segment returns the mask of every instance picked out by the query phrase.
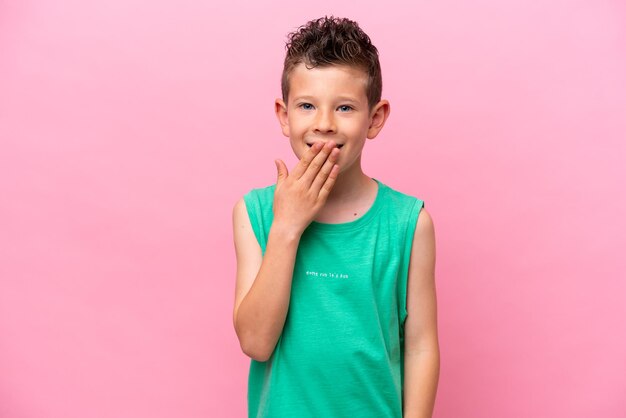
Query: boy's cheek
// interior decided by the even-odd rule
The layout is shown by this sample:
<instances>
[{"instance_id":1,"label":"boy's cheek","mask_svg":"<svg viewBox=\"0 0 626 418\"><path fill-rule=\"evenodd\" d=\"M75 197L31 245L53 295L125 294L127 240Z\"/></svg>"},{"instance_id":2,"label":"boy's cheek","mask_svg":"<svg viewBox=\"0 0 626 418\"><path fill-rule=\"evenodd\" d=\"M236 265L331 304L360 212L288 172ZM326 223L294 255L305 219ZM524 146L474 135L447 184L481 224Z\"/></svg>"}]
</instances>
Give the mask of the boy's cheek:
<instances>
[{"instance_id":1,"label":"boy's cheek","mask_svg":"<svg viewBox=\"0 0 626 418\"><path fill-rule=\"evenodd\" d=\"M309 148L305 145L300 144L302 143L294 142L292 140L292 148L295 154L300 158L305 155Z\"/></svg>"}]
</instances>

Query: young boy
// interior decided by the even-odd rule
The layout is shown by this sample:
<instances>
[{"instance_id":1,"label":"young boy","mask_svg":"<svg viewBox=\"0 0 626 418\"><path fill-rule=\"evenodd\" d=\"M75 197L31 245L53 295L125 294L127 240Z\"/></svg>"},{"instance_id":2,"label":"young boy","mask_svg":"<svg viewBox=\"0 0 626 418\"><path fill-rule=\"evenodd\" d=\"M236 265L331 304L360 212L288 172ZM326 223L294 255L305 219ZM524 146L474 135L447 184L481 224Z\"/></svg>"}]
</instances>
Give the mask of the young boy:
<instances>
[{"instance_id":1,"label":"young boy","mask_svg":"<svg viewBox=\"0 0 626 418\"><path fill-rule=\"evenodd\" d=\"M434 226L422 200L399 192L362 172L361 156L366 140L376 138L391 111L388 100L381 100L382 82L377 50L355 21L330 17L313 20L289 36L282 80L282 99L276 99L275 109L280 125L299 161L290 173L282 160L276 160L277 182L267 187L253 189L233 206L233 229L238 268L233 323L242 349L251 359L248 387L248 417L333 418L432 417L439 373L439 352L436 317Z\"/></svg>"}]
</instances>

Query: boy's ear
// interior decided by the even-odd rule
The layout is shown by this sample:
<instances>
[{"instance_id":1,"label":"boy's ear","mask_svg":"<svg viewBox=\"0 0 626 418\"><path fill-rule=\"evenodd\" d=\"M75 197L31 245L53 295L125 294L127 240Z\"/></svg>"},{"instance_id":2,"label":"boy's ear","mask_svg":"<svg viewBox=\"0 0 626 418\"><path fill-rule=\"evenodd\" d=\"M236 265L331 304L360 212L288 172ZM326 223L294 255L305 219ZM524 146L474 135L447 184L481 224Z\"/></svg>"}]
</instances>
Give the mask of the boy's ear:
<instances>
[{"instance_id":1,"label":"boy's ear","mask_svg":"<svg viewBox=\"0 0 626 418\"><path fill-rule=\"evenodd\" d=\"M290 137L289 127L288 122L287 107L283 100L278 97L275 101L275 112L281 127L282 132L285 137Z\"/></svg>"},{"instance_id":2,"label":"boy's ear","mask_svg":"<svg viewBox=\"0 0 626 418\"><path fill-rule=\"evenodd\" d=\"M381 130L384 125L386 120L390 113L390 105L388 101L383 99L379 101L373 109L370 118L370 125L367 134L367 138L372 139L376 137Z\"/></svg>"}]
</instances>

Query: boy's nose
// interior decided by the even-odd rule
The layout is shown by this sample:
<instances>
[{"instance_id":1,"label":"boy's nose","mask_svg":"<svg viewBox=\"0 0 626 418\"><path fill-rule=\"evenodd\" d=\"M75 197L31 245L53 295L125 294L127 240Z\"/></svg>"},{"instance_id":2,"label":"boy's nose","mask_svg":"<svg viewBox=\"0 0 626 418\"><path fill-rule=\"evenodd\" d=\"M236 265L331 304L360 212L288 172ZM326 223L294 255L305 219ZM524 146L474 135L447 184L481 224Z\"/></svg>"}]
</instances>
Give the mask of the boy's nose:
<instances>
[{"instance_id":1,"label":"boy's nose","mask_svg":"<svg viewBox=\"0 0 626 418\"><path fill-rule=\"evenodd\" d=\"M315 124L314 129L321 132L334 132L336 128L332 110L330 111L319 111L315 120Z\"/></svg>"}]
</instances>

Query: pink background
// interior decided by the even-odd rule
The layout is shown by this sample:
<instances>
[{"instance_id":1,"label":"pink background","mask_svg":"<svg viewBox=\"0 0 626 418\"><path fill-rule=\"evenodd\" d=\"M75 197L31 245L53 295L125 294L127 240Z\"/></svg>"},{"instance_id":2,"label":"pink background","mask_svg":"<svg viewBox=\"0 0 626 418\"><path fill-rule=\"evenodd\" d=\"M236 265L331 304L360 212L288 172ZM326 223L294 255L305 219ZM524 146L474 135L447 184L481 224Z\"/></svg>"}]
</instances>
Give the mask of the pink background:
<instances>
[{"instance_id":1,"label":"pink background","mask_svg":"<svg viewBox=\"0 0 626 418\"><path fill-rule=\"evenodd\" d=\"M235 265L231 226L232 205L249 189L275 183L274 158L282 158L291 169L296 162L273 114L273 101L279 94L285 35L308 20L328 14L356 19L380 50L384 80L383 97L391 101L391 115L381 134L366 145L362 164L366 173L401 191L422 198L435 221L437 238L437 276L442 363L435 417L626 417L626 263L622 253L626 245L626 168L626 5L619 0L544 1L508 0L401 2L217 2L118 0L100 1L0 1L0 414L2 418L244 417L246 413L246 383L249 360L241 351L232 325Z\"/></svg>"}]
</instances>

